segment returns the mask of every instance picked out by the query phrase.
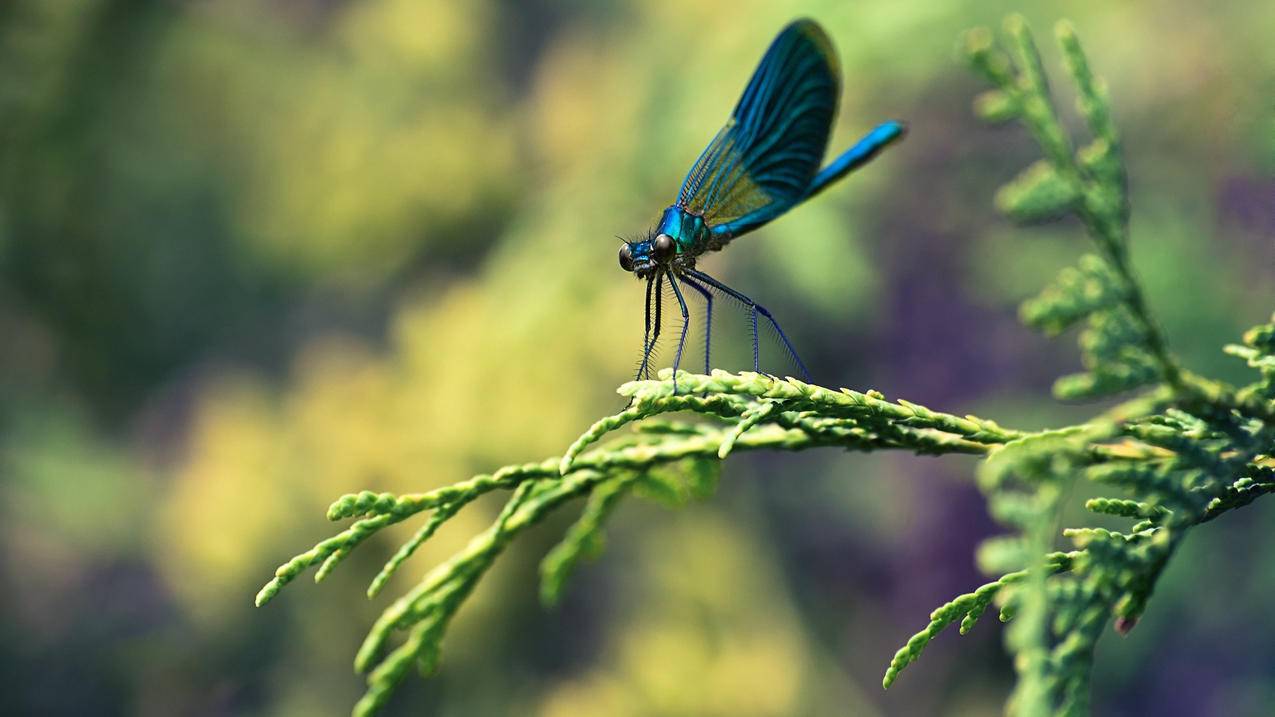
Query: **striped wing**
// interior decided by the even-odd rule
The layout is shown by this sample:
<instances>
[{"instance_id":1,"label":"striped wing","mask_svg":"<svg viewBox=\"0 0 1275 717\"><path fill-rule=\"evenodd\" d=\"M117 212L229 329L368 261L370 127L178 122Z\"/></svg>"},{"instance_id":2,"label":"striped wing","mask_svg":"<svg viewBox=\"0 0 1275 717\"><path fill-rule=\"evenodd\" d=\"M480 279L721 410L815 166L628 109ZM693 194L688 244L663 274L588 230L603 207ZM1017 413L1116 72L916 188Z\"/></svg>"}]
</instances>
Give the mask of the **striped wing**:
<instances>
[{"instance_id":1,"label":"striped wing","mask_svg":"<svg viewBox=\"0 0 1275 717\"><path fill-rule=\"evenodd\" d=\"M824 30L812 20L802 19L787 26L774 40L753 74L730 118L699 158L682 185L677 205L703 217L716 235L727 237L738 235L783 213L804 198L822 161L840 97L839 68L834 49Z\"/></svg>"}]
</instances>

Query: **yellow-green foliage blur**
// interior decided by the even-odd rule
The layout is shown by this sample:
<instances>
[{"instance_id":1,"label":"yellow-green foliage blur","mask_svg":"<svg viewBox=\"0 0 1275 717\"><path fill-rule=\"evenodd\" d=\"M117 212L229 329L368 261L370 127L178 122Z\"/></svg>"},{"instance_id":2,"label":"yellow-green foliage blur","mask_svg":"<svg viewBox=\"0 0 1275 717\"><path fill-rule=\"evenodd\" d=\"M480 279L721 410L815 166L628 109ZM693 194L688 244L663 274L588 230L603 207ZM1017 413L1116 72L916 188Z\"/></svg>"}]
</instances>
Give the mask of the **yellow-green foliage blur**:
<instances>
[{"instance_id":1,"label":"yellow-green foliage blur","mask_svg":"<svg viewBox=\"0 0 1275 717\"><path fill-rule=\"evenodd\" d=\"M954 60L957 33L1022 10L1046 39L1055 18L1071 17L1110 90L1131 171L1135 260L1170 340L1192 367L1241 376L1218 349L1275 307L1275 3L910 2L343 0L130 3L122 0L11 0L0 7L0 713L10 714L344 714L363 689L349 665L361 635L390 598L488 524L496 504L480 502L457 517L369 604L364 586L410 527L373 540L319 588L299 581L262 611L251 600L277 564L331 532L325 506L347 491L425 491L504 464L555 456L593 419L623 405L612 389L631 376L640 353L642 287L616 265L617 236L645 231L728 112L772 35L799 14L819 19L839 47L845 83L833 152L885 118L910 121L909 139L817 199L703 264L775 310L821 383L875 389L958 413L973 410L1012 426L1041 427L1087 414L1048 398L1051 378L1076 368L1071 341L1042 339L1015 323L1015 305L1085 247L1078 226L1013 229L992 211L994 189L1037 155L1020 130L981 127L968 109L981 84ZM392 702L391 715L982 715L998 713L1012 677L995 624L943 638L886 694L878 686L889 657L940 603L979 584L972 548L994 530L962 459L814 454L731 458L716 497L680 510L632 499L619 508L602 559L581 568L558 609L538 607L535 564L567 524L564 514L513 547L460 612L435 679L411 679ZM1275 506L1259 504L1192 541L1160 586L1153 607L1130 638L1103 643L1094 701L1108 714L1270 714L1275 708L1275 566L1253 561L1275 549ZM723 323L719 367L748 369L746 335Z\"/></svg>"}]
</instances>

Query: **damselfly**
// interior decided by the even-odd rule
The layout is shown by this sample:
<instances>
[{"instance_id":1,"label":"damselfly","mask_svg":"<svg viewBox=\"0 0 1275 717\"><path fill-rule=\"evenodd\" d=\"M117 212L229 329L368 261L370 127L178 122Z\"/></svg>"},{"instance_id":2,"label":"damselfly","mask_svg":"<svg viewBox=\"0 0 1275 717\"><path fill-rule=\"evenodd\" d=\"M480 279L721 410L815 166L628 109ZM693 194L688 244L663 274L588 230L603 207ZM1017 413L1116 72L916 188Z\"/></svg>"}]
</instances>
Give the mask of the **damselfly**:
<instances>
[{"instance_id":1,"label":"damselfly","mask_svg":"<svg viewBox=\"0 0 1275 717\"><path fill-rule=\"evenodd\" d=\"M646 312L643 353L636 377L649 378L652 353L659 339L665 281L671 287L683 320L673 364L674 376L681 362L691 320L682 287L700 294L705 302L705 372L710 370L713 295L718 292L748 308L751 329L754 370L760 370L758 314L771 324L789 357L808 381L808 371L771 312L750 298L696 268L697 256L722 249L733 239L761 227L873 158L879 151L904 135L906 125L897 121L883 122L827 166L820 168L839 101L840 73L835 50L825 31L814 20L802 19L785 26L765 53L728 120L700 156L684 180L676 202L665 210L657 226L639 241L626 241L619 254L620 266L646 282Z\"/></svg>"}]
</instances>

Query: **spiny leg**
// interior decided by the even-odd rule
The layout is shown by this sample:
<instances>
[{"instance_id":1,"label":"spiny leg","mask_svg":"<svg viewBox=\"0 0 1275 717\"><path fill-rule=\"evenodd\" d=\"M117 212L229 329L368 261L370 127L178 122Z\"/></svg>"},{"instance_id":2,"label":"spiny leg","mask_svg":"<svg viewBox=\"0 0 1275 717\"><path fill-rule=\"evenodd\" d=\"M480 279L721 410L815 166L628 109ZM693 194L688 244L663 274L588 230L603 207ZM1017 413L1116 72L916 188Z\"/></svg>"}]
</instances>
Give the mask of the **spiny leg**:
<instances>
[{"instance_id":1,"label":"spiny leg","mask_svg":"<svg viewBox=\"0 0 1275 717\"><path fill-rule=\"evenodd\" d=\"M664 276L661 274L657 277L653 293L653 299L655 306L655 311L653 327L653 332L650 345L647 350L648 367L647 368L647 379L650 379L649 366L649 360L656 348L660 335L662 324L662 311L663 289Z\"/></svg>"},{"instance_id":2,"label":"spiny leg","mask_svg":"<svg viewBox=\"0 0 1275 717\"><path fill-rule=\"evenodd\" d=\"M676 280L671 275L669 283L673 290L676 298L678 300L683 322L673 365L673 394L677 394L676 374L679 368L689 327L689 312L686 303Z\"/></svg>"},{"instance_id":3,"label":"spiny leg","mask_svg":"<svg viewBox=\"0 0 1275 717\"><path fill-rule=\"evenodd\" d=\"M651 324L651 307L653 280L649 278L646 283L645 300L644 333L643 345L645 352L645 347L650 340Z\"/></svg>"},{"instance_id":4,"label":"spiny leg","mask_svg":"<svg viewBox=\"0 0 1275 717\"><path fill-rule=\"evenodd\" d=\"M650 379L649 364L652 353L659 339L662 322L662 297L663 273L648 280L647 290L648 294L647 318L650 319L650 301L654 300L655 312L653 330L649 340L644 346L642 360L638 370L637 380Z\"/></svg>"},{"instance_id":5,"label":"spiny leg","mask_svg":"<svg viewBox=\"0 0 1275 717\"><path fill-rule=\"evenodd\" d=\"M759 340L757 320L758 306L754 303L749 303L750 313L750 325L752 344L754 371L759 373L760 369L760 361Z\"/></svg>"},{"instance_id":6,"label":"spiny leg","mask_svg":"<svg viewBox=\"0 0 1275 717\"><path fill-rule=\"evenodd\" d=\"M685 272L696 279L729 295L749 307L753 325L753 341L755 370L759 369L759 350L756 326L756 314L760 313L768 320L777 333L789 356L801 371L803 380L810 381L810 375L805 365L801 360L795 349L773 316L767 309L743 294L733 289L700 271L692 269Z\"/></svg>"},{"instance_id":7,"label":"spiny leg","mask_svg":"<svg viewBox=\"0 0 1275 717\"><path fill-rule=\"evenodd\" d=\"M750 335L752 343L753 363L755 372L760 372L760 362L759 339L757 320L758 306L748 298L734 292L726 289L729 295L745 304L749 308ZM706 275L701 278L720 289L725 286L714 281ZM694 272L699 275L703 272ZM688 281L684 276L683 281Z\"/></svg>"},{"instance_id":8,"label":"spiny leg","mask_svg":"<svg viewBox=\"0 0 1275 717\"><path fill-rule=\"evenodd\" d=\"M709 374L711 370L710 351L711 353L711 334L713 303L713 299L712 292L686 276L683 275L679 277L681 281L701 294L706 302L705 319L705 375Z\"/></svg>"},{"instance_id":9,"label":"spiny leg","mask_svg":"<svg viewBox=\"0 0 1275 717\"><path fill-rule=\"evenodd\" d=\"M644 326L643 349L642 359L638 368L635 380L642 380L647 358L648 347L650 343L651 323L651 311L652 293L654 278L647 280L646 284L644 310Z\"/></svg>"}]
</instances>

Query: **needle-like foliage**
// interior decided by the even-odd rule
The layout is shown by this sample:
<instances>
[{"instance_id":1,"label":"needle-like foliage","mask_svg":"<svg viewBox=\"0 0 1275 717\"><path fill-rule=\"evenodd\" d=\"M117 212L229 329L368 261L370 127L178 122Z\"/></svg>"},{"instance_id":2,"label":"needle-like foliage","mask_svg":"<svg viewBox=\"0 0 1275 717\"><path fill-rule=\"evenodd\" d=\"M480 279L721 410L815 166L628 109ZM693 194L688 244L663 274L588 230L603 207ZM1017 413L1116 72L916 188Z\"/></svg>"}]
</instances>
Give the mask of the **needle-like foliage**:
<instances>
[{"instance_id":1,"label":"needle-like foliage","mask_svg":"<svg viewBox=\"0 0 1275 717\"><path fill-rule=\"evenodd\" d=\"M1090 136L1077 150L1060 122L1032 36L1022 17L1010 17L1005 24L1007 50L996 43L990 30L968 32L961 52L994 87L976 99L975 110L990 122L1021 121L1045 154L996 194L997 207L1013 221L1031 222L1071 215L1080 220L1095 250L1020 308L1023 322L1052 334L1079 323L1084 372L1058 379L1054 394L1065 399L1100 397L1149 386L1149 391L1084 425L1028 435L993 449L977 475L993 515L1013 532L985 543L978 557L983 570L1004 576L934 611L929 625L897 653L883 681L888 688L940 630L959 619L964 634L993 602L999 603L1001 619L1015 621L1005 635L1019 678L1009 706L1013 715L1076 715L1089 713L1089 682L1095 645L1109 622L1123 635L1135 626L1165 565L1190 529L1275 489L1275 472L1270 455L1275 437L1273 335L1270 325L1256 328L1245 335L1245 345L1226 348L1263 372L1261 381L1240 391L1193 374L1180 367L1151 316L1129 261L1129 199L1119 136L1112 120L1104 84L1093 75L1072 26L1060 22L1055 33ZM1063 530L1075 550L1053 553L1055 523L1062 495L1078 479L1121 491L1121 496L1087 500L1087 510L1131 521L1123 532L1088 526Z\"/></svg>"},{"instance_id":2,"label":"needle-like foliage","mask_svg":"<svg viewBox=\"0 0 1275 717\"><path fill-rule=\"evenodd\" d=\"M1129 200L1121 147L1102 82L1094 76L1070 25L1060 24L1056 34L1091 137L1078 149L1061 126L1031 34L1020 17L1006 21L1007 51L985 29L969 32L962 51L993 87L974 102L977 113L992 121L1021 121L1045 154L996 194L997 207L1015 222L1035 222L1071 215L1079 219L1095 248L1074 267L1063 269L1056 282L1021 307L1023 321L1052 335L1079 323L1084 371L1057 381L1055 394L1073 399L1143 391L1084 424L1037 432L1014 431L982 418L947 414L872 391L839 390L754 373L660 374L658 380L626 383L618 391L632 401L624 411L597 421L560 456L505 468L427 493L399 495L366 492L340 497L327 512L330 520L352 520L350 527L283 564L256 598L260 606L308 569L320 580L365 539L390 525L428 513L418 531L395 553L367 590L371 598L439 527L478 497L498 490L510 496L490 527L389 606L370 631L354 662L368 677L368 690L353 712L375 714L414 663L425 675L436 669L447 625L487 570L519 533L579 498L582 513L541 564L541 599L546 605L556 603L574 567L601 551L606 522L630 495L677 505L713 494L722 463L733 451L829 449L982 455L977 481L993 515L1010 533L984 542L976 556L982 569L998 578L938 608L890 662L882 684L889 688L937 634L954 623L964 635L993 604L997 607L1018 676L1009 711L1030 717L1087 713L1094 646L1109 623L1122 634L1133 628L1146 607L1160 573L1192 528L1275 490L1275 324L1259 325L1227 350L1260 372L1256 382L1240 389L1195 375L1179 365L1152 317L1129 260ZM1087 501L1088 511L1130 521L1122 531L1084 525L1062 531L1072 550L1054 550L1061 499L1075 481L1089 481L1115 493ZM670 414L699 414L696 422L672 418Z\"/></svg>"}]
</instances>

